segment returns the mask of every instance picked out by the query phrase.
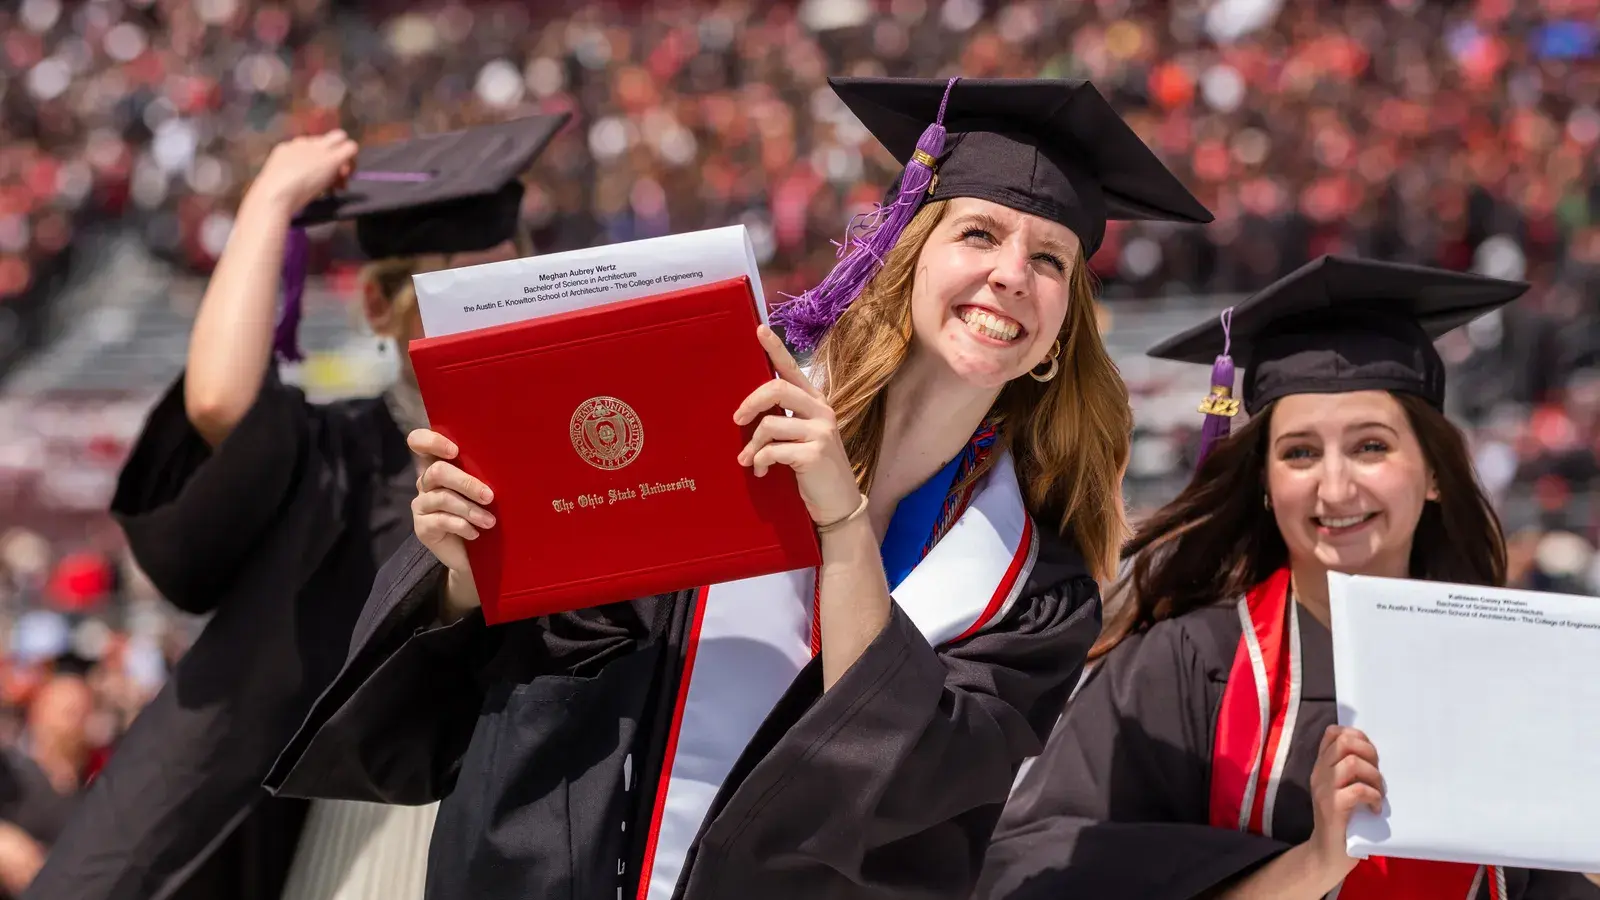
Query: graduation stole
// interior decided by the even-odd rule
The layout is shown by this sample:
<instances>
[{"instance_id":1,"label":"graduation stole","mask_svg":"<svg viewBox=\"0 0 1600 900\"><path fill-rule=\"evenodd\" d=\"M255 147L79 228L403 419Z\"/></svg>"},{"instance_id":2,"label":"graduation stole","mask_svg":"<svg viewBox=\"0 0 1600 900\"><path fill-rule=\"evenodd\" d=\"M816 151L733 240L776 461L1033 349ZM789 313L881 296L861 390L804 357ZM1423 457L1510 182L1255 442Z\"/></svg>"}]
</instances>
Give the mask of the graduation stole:
<instances>
[{"instance_id":1,"label":"graduation stole","mask_svg":"<svg viewBox=\"0 0 1600 900\"><path fill-rule=\"evenodd\" d=\"M685 860L724 781L765 717L812 659L816 593L816 571L810 568L705 587L698 591L642 865L637 900L669 900L682 873ZM1003 619L1019 598L1038 556L1037 532L1027 513L1010 455L1002 452L983 478L959 492L961 512L891 596L933 647L963 640Z\"/></svg>"},{"instance_id":2,"label":"graduation stole","mask_svg":"<svg viewBox=\"0 0 1600 900\"><path fill-rule=\"evenodd\" d=\"M1290 572L1285 567L1251 590L1237 605L1243 632L1220 706L1213 752L1210 806L1210 825L1273 837L1274 810L1295 731L1303 681L1298 619L1289 596ZM1486 882L1491 900L1507 900L1505 874L1500 867L1394 858L1373 857L1361 860L1330 897L1339 900L1475 900Z\"/></svg>"},{"instance_id":3,"label":"graduation stole","mask_svg":"<svg viewBox=\"0 0 1600 900\"><path fill-rule=\"evenodd\" d=\"M926 557L965 511L977 486L976 482L962 485L990 455L998 437L998 428L992 420L985 419L971 438L959 457L956 470L937 520L921 550L920 559ZM821 611L820 582L814 578L811 623L811 653L813 657L821 653Z\"/></svg>"}]
</instances>

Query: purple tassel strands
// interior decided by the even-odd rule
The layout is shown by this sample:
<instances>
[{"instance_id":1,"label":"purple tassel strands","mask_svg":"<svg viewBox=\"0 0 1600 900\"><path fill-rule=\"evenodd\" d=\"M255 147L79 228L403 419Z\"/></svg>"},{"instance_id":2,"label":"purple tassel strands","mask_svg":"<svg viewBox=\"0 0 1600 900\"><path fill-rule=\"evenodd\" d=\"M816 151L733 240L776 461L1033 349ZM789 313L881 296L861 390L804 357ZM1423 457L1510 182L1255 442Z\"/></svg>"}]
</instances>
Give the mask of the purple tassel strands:
<instances>
[{"instance_id":1,"label":"purple tassel strands","mask_svg":"<svg viewBox=\"0 0 1600 900\"><path fill-rule=\"evenodd\" d=\"M788 294L789 300L773 310L770 318L784 327L787 341L801 352L814 349L884 263L886 257L933 187L938 156L942 155L946 134L943 122L950 95L959 78L949 80L935 122L925 130L901 178L896 200L855 218L848 226L844 243L837 243L839 261L822 283L796 297Z\"/></svg>"},{"instance_id":2,"label":"purple tassel strands","mask_svg":"<svg viewBox=\"0 0 1600 900\"><path fill-rule=\"evenodd\" d=\"M282 285L284 296L283 308L274 333L273 346L278 355L285 360L296 362L304 359L298 344L297 329L302 316L303 296L308 263L309 241L304 228L292 227L288 232L282 271Z\"/></svg>"},{"instance_id":3,"label":"purple tassel strands","mask_svg":"<svg viewBox=\"0 0 1600 900\"><path fill-rule=\"evenodd\" d=\"M1231 348L1231 317L1234 309L1230 307L1220 314L1225 342L1223 353L1216 358L1212 370L1210 392L1199 406L1199 411L1205 414L1196 466L1202 464L1216 444L1230 434L1232 418L1237 415L1241 402L1233 397L1235 366L1230 354Z\"/></svg>"},{"instance_id":4,"label":"purple tassel strands","mask_svg":"<svg viewBox=\"0 0 1600 900\"><path fill-rule=\"evenodd\" d=\"M298 343L298 327L303 314L303 296L309 261L309 239L304 227L293 226L287 234L281 281L284 298L282 311L274 332L273 347L279 358L292 362L302 361L304 357ZM350 176L350 180L388 183L424 183L433 179L436 174L429 172L376 170L355 172Z\"/></svg>"}]
</instances>

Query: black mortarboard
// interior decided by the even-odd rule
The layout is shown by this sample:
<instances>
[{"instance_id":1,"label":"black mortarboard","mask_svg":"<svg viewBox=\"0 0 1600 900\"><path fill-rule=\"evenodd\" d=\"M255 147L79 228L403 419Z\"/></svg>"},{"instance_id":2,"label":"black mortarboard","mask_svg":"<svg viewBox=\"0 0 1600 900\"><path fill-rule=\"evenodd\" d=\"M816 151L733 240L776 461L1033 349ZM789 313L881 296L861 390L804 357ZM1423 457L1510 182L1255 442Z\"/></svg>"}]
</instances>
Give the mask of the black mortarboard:
<instances>
[{"instance_id":1,"label":"black mortarboard","mask_svg":"<svg viewBox=\"0 0 1600 900\"><path fill-rule=\"evenodd\" d=\"M305 226L354 218L361 252L371 259L427 254L468 252L488 249L509 240L515 234L523 191L520 178L569 118L569 113L536 116L363 148L347 186L338 193L315 201L296 218L294 225Z\"/></svg>"},{"instance_id":2,"label":"black mortarboard","mask_svg":"<svg viewBox=\"0 0 1600 900\"><path fill-rule=\"evenodd\" d=\"M1164 220L1204 224L1214 217L1147 147L1089 81L1077 80L961 79L950 92L942 119L947 135L930 201L963 197L984 199L1064 224L1080 238L1087 259L1102 243L1106 220ZM830 78L831 86L868 130L903 164L911 161L922 133L938 119L948 83L942 79Z\"/></svg>"},{"instance_id":3,"label":"black mortarboard","mask_svg":"<svg viewBox=\"0 0 1600 900\"><path fill-rule=\"evenodd\" d=\"M822 283L774 310L774 320L785 327L785 337L802 351L814 347L860 293L923 202L969 197L987 200L1060 223L1078 235L1086 260L1101 246L1108 218L1208 223L1214 217L1155 156L1089 82L1079 80L830 78L830 85L861 122L905 167L886 201L859 225L853 223L839 262Z\"/></svg>"},{"instance_id":4,"label":"black mortarboard","mask_svg":"<svg viewBox=\"0 0 1600 900\"><path fill-rule=\"evenodd\" d=\"M515 236L523 197L521 177L570 117L568 113L529 116L517 120L422 136L360 150L353 173L343 190L316 200L295 217L284 268L285 310L274 340L282 356L300 359L294 343L306 265L305 227L340 220L355 220L357 243L369 259L481 251L497 246Z\"/></svg>"},{"instance_id":5,"label":"black mortarboard","mask_svg":"<svg viewBox=\"0 0 1600 900\"><path fill-rule=\"evenodd\" d=\"M1152 357L1201 364L1214 363L1212 394L1200 410L1212 418L1233 416L1231 351L1236 350L1245 371L1239 396L1252 416L1273 401L1291 394L1383 390L1411 393L1442 409L1445 396L1445 368L1433 342L1442 335L1521 296L1529 288L1526 283L1421 266L1324 255L1256 293L1215 320L1204 322L1148 350Z\"/></svg>"}]
</instances>

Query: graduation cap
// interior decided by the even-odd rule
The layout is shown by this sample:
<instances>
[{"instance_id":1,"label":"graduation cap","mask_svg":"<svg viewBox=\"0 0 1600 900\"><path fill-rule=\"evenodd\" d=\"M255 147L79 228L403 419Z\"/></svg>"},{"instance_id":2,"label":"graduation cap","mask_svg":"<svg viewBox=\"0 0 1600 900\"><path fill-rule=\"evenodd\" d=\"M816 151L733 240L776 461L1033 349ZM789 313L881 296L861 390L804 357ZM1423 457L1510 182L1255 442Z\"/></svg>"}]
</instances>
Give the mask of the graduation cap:
<instances>
[{"instance_id":1,"label":"graduation cap","mask_svg":"<svg viewBox=\"0 0 1600 900\"><path fill-rule=\"evenodd\" d=\"M285 359L301 360L296 338L308 256L307 226L354 219L359 248L370 259L480 251L499 245L515 236L524 192L520 178L568 120L571 114L528 116L518 120L429 135L361 150L347 184L341 191L319 198L294 217L282 273L285 296L284 311L275 333L274 346Z\"/></svg>"},{"instance_id":2,"label":"graduation cap","mask_svg":"<svg viewBox=\"0 0 1600 900\"><path fill-rule=\"evenodd\" d=\"M1225 436L1241 405L1251 416L1278 398L1293 394L1385 390L1415 394L1442 411L1445 394L1445 366L1433 343L1442 335L1522 296L1529 284L1422 266L1323 255L1219 315L1148 350L1151 357L1213 366L1211 391L1198 410L1206 415L1199 458L1203 460L1215 442ZM1241 345L1244 370L1240 399L1233 398L1234 364L1231 354L1234 341Z\"/></svg>"},{"instance_id":3,"label":"graduation cap","mask_svg":"<svg viewBox=\"0 0 1600 900\"><path fill-rule=\"evenodd\" d=\"M830 85L857 117L906 168L887 202L851 224L846 242L840 246L841 261L823 283L774 311L792 341L803 350L815 345L860 292L923 202L966 197L984 199L1065 225L1079 238L1086 260L1102 245L1107 219L1209 223L1213 217L1124 122L1090 82L1078 80L970 79L905 79L875 78L830 78Z\"/></svg>"}]
</instances>

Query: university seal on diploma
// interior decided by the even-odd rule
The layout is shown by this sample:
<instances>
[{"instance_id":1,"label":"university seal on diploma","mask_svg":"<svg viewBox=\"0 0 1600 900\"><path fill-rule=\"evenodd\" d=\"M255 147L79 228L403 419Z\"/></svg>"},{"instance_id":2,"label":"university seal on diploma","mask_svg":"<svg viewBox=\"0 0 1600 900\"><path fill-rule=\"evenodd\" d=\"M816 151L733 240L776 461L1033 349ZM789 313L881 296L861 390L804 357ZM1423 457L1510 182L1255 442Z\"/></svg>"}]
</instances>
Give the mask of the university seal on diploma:
<instances>
[{"instance_id":1,"label":"university seal on diploma","mask_svg":"<svg viewBox=\"0 0 1600 900\"><path fill-rule=\"evenodd\" d=\"M600 470L614 471L625 467L638 458L644 439L642 424L636 412L625 402L615 397L600 396L588 399L578 406L570 420L569 433L575 451L586 462Z\"/></svg>"},{"instance_id":2,"label":"university seal on diploma","mask_svg":"<svg viewBox=\"0 0 1600 900\"><path fill-rule=\"evenodd\" d=\"M491 511L498 523L466 547L486 623L492 625L772 574L813 568L821 562L817 536L791 471L782 466L757 479L735 459L756 425L741 426L729 415L750 392L777 376L756 334L763 307L747 274L663 291L660 285L684 284L683 273L711 273L713 253L686 254L683 246L703 239L685 235L667 279L642 296L601 302L605 294L584 294L585 307L421 338L408 346L432 427L460 447L458 467L494 487ZM610 275L646 272L635 249L555 264L543 258L521 261L518 272L619 284ZM464 281L442 291L458 308L489 302ZM486 289L479 276L508 264L496 263L450 271ZM720 238L743 256L744 233L737 228Z\"/></svg>"}]
</instances>

